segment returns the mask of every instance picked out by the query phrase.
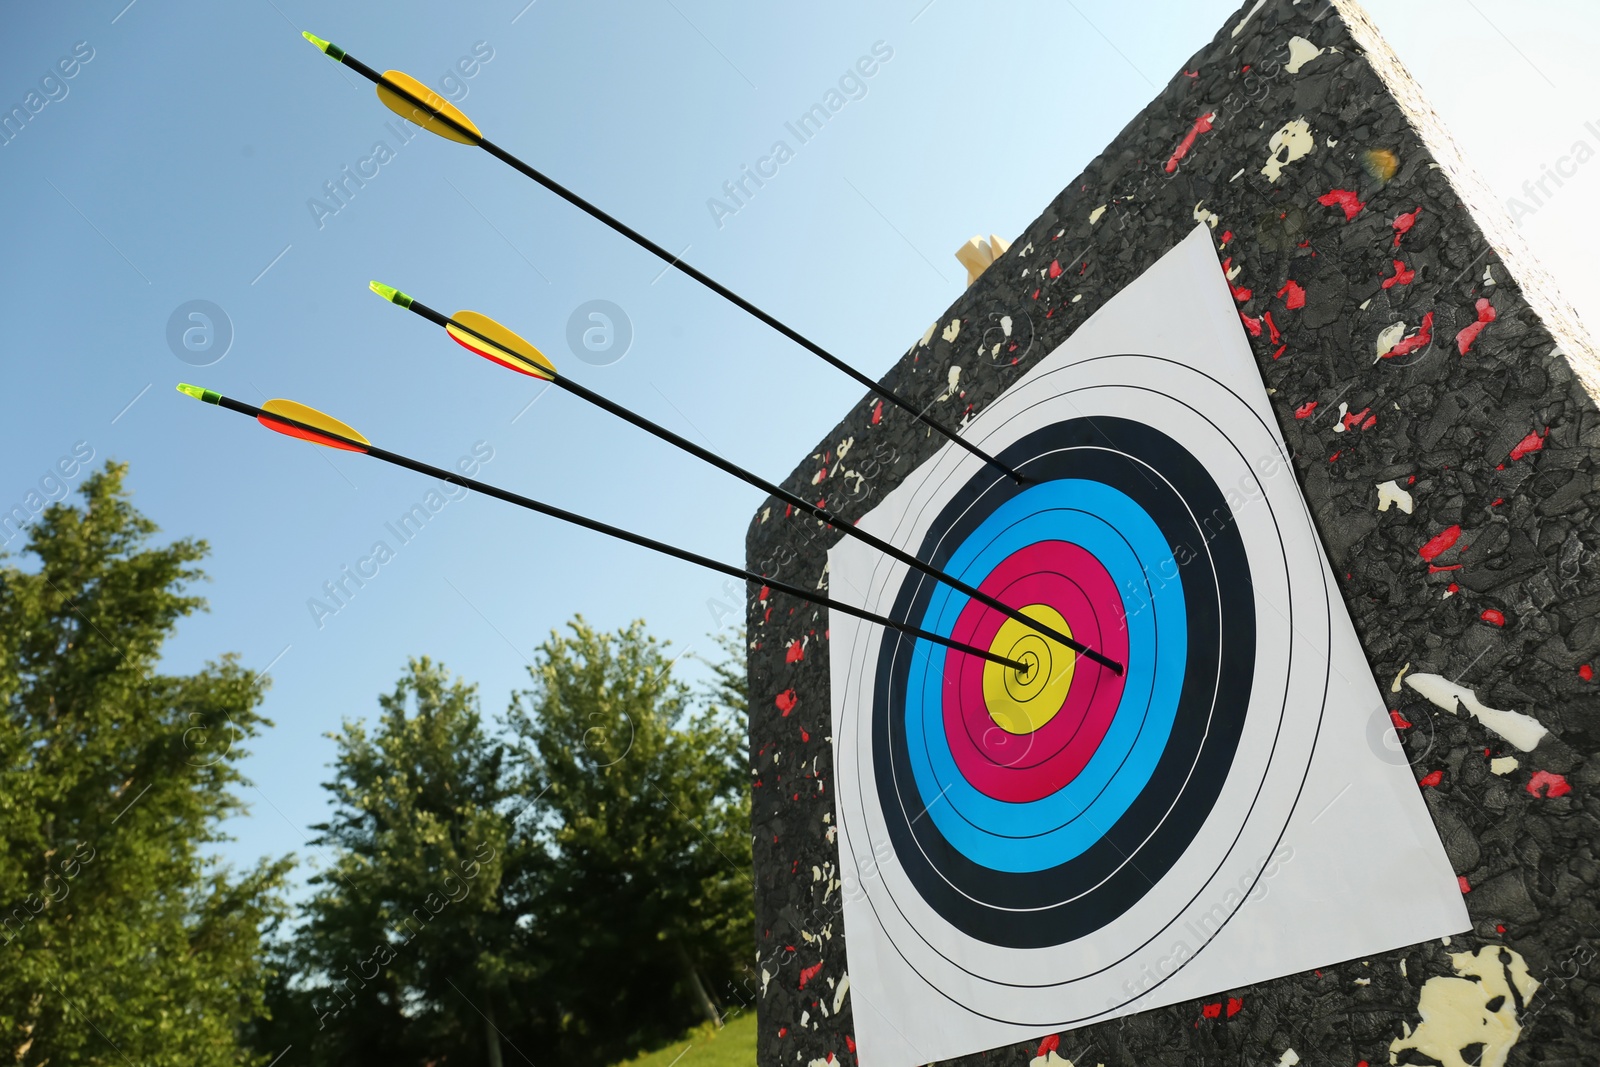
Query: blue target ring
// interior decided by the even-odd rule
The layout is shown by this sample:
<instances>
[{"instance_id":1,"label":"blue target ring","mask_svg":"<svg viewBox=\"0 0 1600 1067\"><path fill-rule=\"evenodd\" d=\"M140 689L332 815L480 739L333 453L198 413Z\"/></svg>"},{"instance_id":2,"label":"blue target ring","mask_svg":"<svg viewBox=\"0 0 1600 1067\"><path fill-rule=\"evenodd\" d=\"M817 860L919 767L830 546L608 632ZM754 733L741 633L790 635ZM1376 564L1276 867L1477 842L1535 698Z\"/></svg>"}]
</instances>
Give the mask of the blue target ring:
<instances>
[{"instance_id":1,"label":"blue target ring","mask_svg":"<svg viewBox=\"0 0 1600 1067\"><path fill-rule=\"evenodd\" d=\"M1029 480L1023 486L985 470L947 489L918 556L980 588L1001 562L1033 551L1053 580L1070 581L1070 568L1051 544L1087 553L1114 585L1127 607L1127 673L1104 735L1075 777L1027 799L1005 800L965 779L952 753L943 710L961 686L949 653L901 633L884 634L872 683L870 775L893 853L922 899L955 928L990 944L1023 949L1064 944L1113 922L1160 882L1200 831L1222 791L1243 731L1254 675L1256 624L1249 558L1226 497L1199 459L1168 435L1143 422L1105 416L1064 421L1024 435L996 457ZM948 636L971 601L918 574L908 573L892 596L892 614ZM1098 626L1123 625L1095 608Z\"/></svg>"},{"instance_id":2,"label":"blue target ring","mask_svg":"<svg viewBox=\"0 0 1600 1067\"><path fill-rule=\"evenodd\" d=\"M907 749L919 793L942 800L928 808L928 816L950 844L974 862L995 870L1016 873L1041 871L1077 857L1099 840L1146 788L1170 736L1180 696L1188 650L1185 604L1181 582L1150 580L1171 559L1171 549L1156 522L1127 494L1100 482L1071 478L1030 487L994 510L952 553L945 570L975 585L1014 551L1041 541L1061 540L1083 546L1105 566L1119 590L1135 591L1146 604L1126 616L1130 646L1122 702L1110 728L1088 765L1075 779L1050 796L1028 803L1008 803L982 793L962 776L951 753L945 730L945 652L919 641L912 654L904 712ZM932 592L919 626L947 637L969 598L940 583Z\"/></svg>"}]
</instances>

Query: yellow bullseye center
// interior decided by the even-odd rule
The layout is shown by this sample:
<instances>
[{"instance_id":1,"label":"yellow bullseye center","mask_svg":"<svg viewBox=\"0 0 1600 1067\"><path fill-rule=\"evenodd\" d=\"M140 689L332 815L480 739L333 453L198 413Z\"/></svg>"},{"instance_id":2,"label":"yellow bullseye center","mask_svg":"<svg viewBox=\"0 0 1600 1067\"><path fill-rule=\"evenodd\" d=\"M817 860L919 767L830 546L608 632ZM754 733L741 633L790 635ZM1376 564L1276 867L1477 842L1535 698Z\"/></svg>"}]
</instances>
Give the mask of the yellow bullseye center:
<instances>
[{"instance_id":1,"label":"yellow bullseye center","mask_svg":"<svg viewBox=\"0 0 1600 1067\"><path fill-rule=\"evenodd\" d=\"M1024 671L990 662L985 665L983 676L983 692L988 713L997 726L1010 734L1025 735L1041 729L1060 711L1069 690L1076 663L1076 652L1017 620L1008 619L1000 628L990 646L992 652L1027 665ZM1073 635L1064 618L1054 608L1044 604L1031 604L1020 609L1022 614L1068 637Z\"/></svg>"}]
</instances>

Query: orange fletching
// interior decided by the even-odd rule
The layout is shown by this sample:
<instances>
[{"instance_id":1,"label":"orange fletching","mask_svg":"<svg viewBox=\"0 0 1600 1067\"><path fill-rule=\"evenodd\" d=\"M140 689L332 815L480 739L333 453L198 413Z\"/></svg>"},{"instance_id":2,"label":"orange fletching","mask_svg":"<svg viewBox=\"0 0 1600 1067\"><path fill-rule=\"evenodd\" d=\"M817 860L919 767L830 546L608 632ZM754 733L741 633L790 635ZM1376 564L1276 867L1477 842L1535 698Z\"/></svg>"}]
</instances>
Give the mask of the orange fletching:
<instances>
[{"instance_id":1,"label":"orange fletching","mask_svg":"<svg viewBox=\"0 0 1600 1067\"><path fill-rule=\"evenodd\" d=\"M291 400L273 399L264 404L258 420L263 426L280 433L327 447L356 452L365 452L370 443L365 437L348 425L315 409ZM304 428L274 419L273 414L316 429Z\"/></svg>"}]
</instances>

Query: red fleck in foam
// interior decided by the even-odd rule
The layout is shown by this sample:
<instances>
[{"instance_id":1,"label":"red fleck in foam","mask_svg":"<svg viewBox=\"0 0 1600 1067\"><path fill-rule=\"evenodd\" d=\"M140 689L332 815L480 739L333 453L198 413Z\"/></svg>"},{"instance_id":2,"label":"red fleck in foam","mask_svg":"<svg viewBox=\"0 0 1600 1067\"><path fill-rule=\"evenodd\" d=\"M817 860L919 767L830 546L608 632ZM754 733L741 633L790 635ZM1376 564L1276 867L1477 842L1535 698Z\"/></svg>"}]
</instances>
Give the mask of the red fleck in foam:
<instances>
[{"instance_id":1,"label":"red fleck in foam","mask_svg":"<svg viewBox=\"0 0 1600 1067\"><path fill-rule=\"evenodd\" d=\"M852 1054L856 1052L856 1046L852 1035L845 1035L845 1039L848 1051L852 1053Z\"/></svg>"},{"instance_id":2,"label":"red fleck in foam","mask_svg":"<svg viewBox=\"0 0 1600 1067\"><path fill-rule=\"evenodd\" d=\"M792 516L793 512L793 505L786 505L785 513L784 514L784 518L788 518Z\"/></svg>"},{"instance_id":3,"label":"red fleck in foam","mask_svg":"<svg viewBox=\"0 0 1600 1067\"><path fill-rule=\"evenodd\" d=\"M1483 621L1490 623L1498 627L1504 627L1506 620L1504 615L1501 611L1494 609L1485 609L1480 616Z\"/></svg>"},{"instance_id":4,"label":"red fleck in foam","mask_svg":"<svg viewBox=\"0 0 1600 1067\"><path fill-rule=\"evenodd\" d=\"M1456 583L1451 582L1447 587L1447 592L1453 595L1460 592L1459 587Z\"/></svg>"},{"instance_id":5,"label":"red fleck in foam","mask_svg":"<svg viewBox=\"0 0 1600 1067\"><path fill-rule=\"evenodd\" d=\"M1318 402L1314 401L1308 401L1295 409L1295 415L1296 419L1304 419L1310 416L1318 406Z\"/></svg>"},{"instance_id":6,"label":"red fleck in foam","mask_svg":"<svg viewBox=\"0 0 1600 1067\"><path fill-rule=\"evenodd\" d=\"M1225 245L1233 239L1233 234L1231 230L1226 230L1221 238L1221 243Z\"/></svg>"},{"instance_id":7,"label":"red fleck in foam","mask_svg":"<svg viewBox=\"0 0 1600 1067\"><path fill-rule=\"evenodd\" d=\"M1531 776L1526 788L1531 795L1542 798L1554 798L1564 796L1571 792L1571 786L1563 775L1541 770Z\"/></svg>"},{"instance_id":8,"label":"red fleck in foam","mask_svg":"<svg viewBox=\"0 0 1600 1067\"><path fill-rule=\"evenodd\" d=\"M1430 344L1432 339L1431 335L1433 320L1433 315L1431 311L1425 314L1423 321L1416 334L1404 338L1393 346L1388 352L1384 353L1383 358L1389 358L1406 355Z\"/></svg>"},{"instance_id":9,"label":"red fleck in foam","mask_svg":"<svg viewBox=\"0 0 1600 1067\"><path fill-rule=\"evenodd\" d=\"M1370 406L1357 413L1348 413L1343 416L1341 420L1346 430L1350 430L1359 424L1370 412Z\"/></svg>"},{"instance_id":10,"label":"red fleck in foam","mask_svg":"<svg viewBox=\"0 0 1600 1067\"><path fill-rule=\"evenodd\" d=\"M1170 174L1176 171L1180 162L1192 148L1199 134L1209 132L1212 128L1212 121L1215 117L1215 112L1210 112L1198 118L1191 129L1177 147L1167 162L1164 170Z\"/></svg>"},{"instance_id":11,"label":"red fleck in foam","mask_svg":"<svg viewBox=\"0 0 1600 1067\"><path fill-rule=\"evenodd\" d=\"M1411 212L1398 215L1393 221L1392 225L1395 232L1392 247L1400 247L1401 237L1412 229L1423 209L1419 206Z\"/></svg>"},{"instance_id":12,"label":"red fleck in foam","mask_svg":"<svg viewBox=\"0 0 1600 1067\"><path fill-rule=\"evenodd\" d=\"M1283 355L1287 348L1286 344L1279 346L1273 353L1272 358L1277 361Z\"/></svg>"},{"instance_id":13,"label":"red fleck in foam","mask_svg":"<svg viewBox=\"0 0 1600 1067\"><path fill-rule=\"evenodd\" d=\"M1415 270L1407 270L1402 260L1395 258L1392 262L1395 271L1395 275L1383 279L1382 288L1388 289L1396 285L1408 285L1415 279Z\"/></svg>"},{"instance_id":14,"label":"red fleck in foam","mask_svg":"<svg viewBox=\"0 0 1600 1067\"><path fill-rule=\"evenodd\" d=\"M877 425L881 423L883 408L883 403L880 399L875 405L871 417L871 425Z\"/></svg>"},{"instance_id":15,"label":"red fleck in foam","mask_svg":"<svg viewBox=\"0 0 1600 1067\"><path fill-rule=\"evenodd\" d=\"M1518 443L1510 452L1510 458L1514 461L1519 461L1527 455L1543 449L1545 440L1545 435L1534 432L1529 434Z\"/></svg>"},{"instance_id":16,"label":"red fleck in foam","mask_svg":"<svg viewBox=\"0 0 1600 1067\"><path fill-rule=\"evenodd\" d=\"M1581 680L1587 682L1592 680L1594 676L1593 667L1589 664L1583 664L1578 669L1578 674Z\"/></svg>"},{"instance_id":17,"label":"red fleck in foam","mask_svg":"<svg viewBox=\"0 0 1600 1067\"><path fill-rule=\"evenodd\" d=\"M1443 774L1442 770L1435 770L1420 779L1418 785L1424 787L1437 787L1442 782Z\"/></svg>"},{"instance_id":18,"label":"red fleck in foam","mask_svg":"<svg viewBox=\"0 0 1600 1067\"><path fill-rule=\"evenodd\" d=\"M1318 202L1325 206L1339 206L1343 211L1347 221L1351 220L1364 208L1365 204L1354 191L1343 189L1333 189L1319 197Z\"/></svg>"},{"instance_id":19,"label":"red fleck in foam","mask_svg":"<svg viewBox=\"0 0 1600 1067\"><path fill-rule=\"evenodd\" d=\"M810 733L800 726L800 731L802 742L809 742L810 738Z\"/></svg>"},{"instance_id":20,"label":"red fleck in foam","mask_svg":"<svg viewBox=\"0 0 1600 1067\"><path fill-rule=\"evenodd\" d=\"M1477 320L1459 331L1457 335L1458 354L1466 355L1486 326L1497 318L1497 313L1488 298L1481 298L1476 301Z\"/></svg>"},{"instance_id":21,"label":"red fleck in foam","mask_svg":"<svg viewBox=\"0 0 1600 1067\"><path fill-rule=\"evenodd\" d=\"M767 585L763 585L758 593L758 601L764 602L770 598L770 589Z\"/></svg>"},{"instance_id":22,"label":"red fleck in foam","mask_svg":"<svg viewBox=\"0 0 1600 1067\"><path fill-rule=\"evenodd\" d=\"M1461 527L1457 525L1452 525L1422 545L1419 549L1419 554L1424 560L1431 561L1435 559L1454 545L1461 534Z\"/></svg>"},{"instance_id":23,"label":"red fleck in foam","mask_svg":"<svg viewBox=\"0 0 1600 1067\"><path fill-rule=\"evenodd\" d=\"M823 962L819 962L811 967L802 969L799 973L799 988L804 989L807 983L819 973L823 968Z\"/></svg>"},{"instance_id":24,"label":"red fleck in foam","mask_svg":"<svg viewBox=\"0 0 1600 1067\"><path fill-rule=\"evenodd\" d=\"M1334 453L1334 455L1329 458L1329 463L1335 462L1342 454L1342 449ZM1350 577L1347 575L1347 579Z\"/></svg>"},{"instance_id":25,"label":"red fleck in foam","mask_svg":"<svg viewBox=\"0 0 1600 1067\"><path fill-rule=\"evenodd\" d=\"M794 639L789 644L786 651L786 663L793 663L802 661L804 658L804 652L802 642L798 639Z\"/></svg>"},{"instance_id":26,"label":"red fleck in foam","mask_svg":"<svg viewBox=\"0 0 1600 1067\"><path fill-rule=\"evenodd\" d=\"M784 691L778 694L775 699L775 704L784 716L787 716L797 703L798 699L793 688Z\"/></svg>"},{"instance_id":27,"label":"red fleck in foam","mask_svg":"<svg viewBox=\"0 0 1600 1067\"><path fill-rule=\"evenodd\" d=\"M1362 424L1361 428L1363 431L1371 429L1377 422L1376 416L1369 416L1367 420Z\"/></svg>"},{"instance_id":28,"label":"red fleck in foam","mask_svg":"<svg viewBox=\"0 0 1600 1067\"><path fill-rule=\"evenodd\" d=\"M1226 1012L1227 1017L1231 1018L1237 1014L1242 1009L1243 1005L1242 999L1229 997L1227 1001Z\"/></svg>"},{"instance_id":29,"label":"red fleck in foam","mask_svg":"<svg viewBox=\"0 0 1600 1067\"><path fill-rule=\"evenodd\" d=\"M787 1033L787 1027L780 1027L776 1035L781 1038L785 1037Z\"/></svg>"},{"instance_id":30,"label":"red fleck in foam","mask_svg":"<svg viewBox=\"0 0 1600 1067\"><path fill-rule=\"evenodd\" d=\"M1461 892L1464 894L1470 893L1472 888L1465 876L1458 876L1458 884Z\"/></svg>"},{"instance_id":31,"label":"red fleck in foam","mask_svg":"<svg viewBox=\"0 0 1600 1067\"><path fill-rule=\"evenodd\" d=\"M1265 324L1270 332L1270 341L1275 344L1280 341L1280 332L1273 320L1271 311L1265 311L1262 317Z\"/></svg>"},{"instance_id":32,"label":"red fleck in foam","mask_svg":"<svg viewBox=\"0 0 1600 1067\"><path fill-rule=\"evenodd\" d=\"M1447 572L1463 569L1461 564L1442 565L1429 564L1429 574Z\"/></svg>"},{"instance_id":33,"label":"red fleck in foam","mask_svg":"<svg viewBox=\"0 0 1600 1067\"><path fill-rule=\"evenodd\" d=\"M1416 475L1412 475L1408 477L1407 485L1411 485L1415 484L1416 480Z\"/></svg>"},{"instance_id":34,"label":"red fleck in foam","mask_svg":"<svg viewBox=\"0 0 1600 1067\"><path fill-rule=\"evenodd\" d=\"M1498 934L1504 934L1507 928L1502 924L1496 924L1496 930Z\"/></svg>"},{"instance_id":35,"label":"red fleck in foam","mask_svg":"<svg viewBox=\"0 0 1600 1067\"><path fill-rule=\"evenodd\" d=\"M1400 729L1411 728L1413 724L1408 721L1396 710L1391 710L1390 713L1392 723L1396 729Z\"/></svg>"},{"instance_id":36,"label":"red fleck in foam","mask_svg":"<svg viewBox=\"0 0 1600 1067\"><path fill-rule=\"evenodd\" d=\"M1298 309L1304 307L1306 300L1306 290L1292 279L1285 282L1284 286L1275 294L1284 299L1285 305L1288 309Z\"/></svg>"},{"instance_id":37,"label":"red fleck in foam","mask_svg":"<svg viewBox=\"0 0 1600 1067\"><path fill-rule=\"evenodd\" d=\"M1050 1053L1059 1049L1060 1041L1060 1037L1055 1033L1044 1038L1040 1044L1035 1058L1043 1057Z\"/></svg>"},{"instance_id":38,"label":"red fleck in foam","mask_svg":"<svg viewBox=\"0 0 1600 1067\"><path fill-rule=\"evenodd\" d=\"M1032 295L1032 299L1037 300L1039 297L1042 290L1037 288Z\"/></svg>"},{"instance_id":39,"label":"red fleck in foam","mask_svg":"<svg viewBox=\"0 0 1600 1067\"><path fill-rule=\"evenodd\" d=\"M1058 260L1052 260L1048 270L1049 277L1053 279L1059 277L1063 272Z\"/></svg>"},{"instance_id":40,"label":"red fleck in foam","mask_svg":"<svg viewBox=\"0 0 1600 1067\"><path fill-rule=\"evenodd\" d=\"M1503 498L1497 498L1491 502L1490 506L1495 507L1500 506L1504 502Z\"/></svg>"},{"instance_id":41,"label":"red fleck in foam","mask_svg":"<svg viewBox=\"0 0 1600 1067\"><path fill-rule=\"evenodd\" d=\"M1240 316L1243 323L1248 332L1253 336L1257 337L1261 336L1262 328L1261 318L1253 318L1240 311Z\"/></svg>"},{"instance_id":42,"label":"red fleck in foam","mask_svg":"<svg viewBox=\"0 0 1600 1067\"><path fill-rule=\"evenodd\" d=\"M1215 1019L1221 1017L1223 1006L1221 1002L1202 1005L1201 1011L1203 1018L1210 1019Z\"/></svg>"},{"instance_id":43,"label":"red fleck in foam","mask_svg":"<svg viewBox=\"0 0 1600 1067\"><path fill-rule=\"evenodd\" d=\"M1199 78L1199 71L1189 72L1191 71L1184 70L1182 72L1183 76L1191 78Z\"/></svg>"}]
</instances>

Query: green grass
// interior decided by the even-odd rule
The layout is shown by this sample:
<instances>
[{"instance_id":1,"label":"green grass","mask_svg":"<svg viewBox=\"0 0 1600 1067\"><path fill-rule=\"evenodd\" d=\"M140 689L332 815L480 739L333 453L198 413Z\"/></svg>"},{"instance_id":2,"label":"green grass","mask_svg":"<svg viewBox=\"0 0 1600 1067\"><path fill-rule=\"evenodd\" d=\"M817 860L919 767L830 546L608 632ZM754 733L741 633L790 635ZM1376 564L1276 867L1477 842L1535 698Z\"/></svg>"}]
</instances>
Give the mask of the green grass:
<instances>
[{"instance_id":1,"label":"green grass","mask_svg":"<svg viewBox=\"0 0 1600 1067\"><path fill-rule=\"evenodd\" d=\"M756 1017L753 1011L745 1010L720 1030L714 1030L708 1025L697 1028L658 1050L643 1053L615 1067L700 1067L754 1067L756 1054Z\"/></svg>"}]
</instances>

